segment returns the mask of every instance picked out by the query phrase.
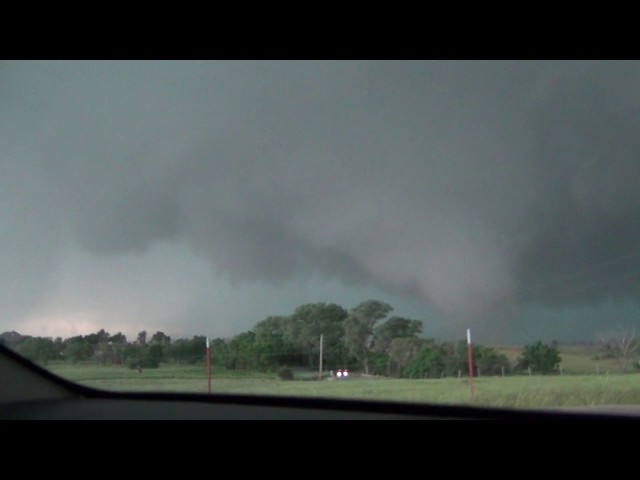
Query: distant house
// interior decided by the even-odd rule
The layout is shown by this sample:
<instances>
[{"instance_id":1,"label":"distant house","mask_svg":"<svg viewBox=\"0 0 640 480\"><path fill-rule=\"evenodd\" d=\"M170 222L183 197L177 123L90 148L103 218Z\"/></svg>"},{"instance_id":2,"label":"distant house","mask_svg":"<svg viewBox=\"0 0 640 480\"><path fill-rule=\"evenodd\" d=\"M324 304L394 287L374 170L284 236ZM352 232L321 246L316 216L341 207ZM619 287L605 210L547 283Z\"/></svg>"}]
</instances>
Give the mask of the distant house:
<instances>
[{"instance_id":1,"label":"distant house","mask_svg":"<svg viewBox=\"0 0 640 480\"><path fill-rule=\"evenodd\" d=\"M0 334L0 340L9 345L18 343L19 342L25 337L17 332L13 331L9 332L4 332Z\"/></svg>"}]
</instances>

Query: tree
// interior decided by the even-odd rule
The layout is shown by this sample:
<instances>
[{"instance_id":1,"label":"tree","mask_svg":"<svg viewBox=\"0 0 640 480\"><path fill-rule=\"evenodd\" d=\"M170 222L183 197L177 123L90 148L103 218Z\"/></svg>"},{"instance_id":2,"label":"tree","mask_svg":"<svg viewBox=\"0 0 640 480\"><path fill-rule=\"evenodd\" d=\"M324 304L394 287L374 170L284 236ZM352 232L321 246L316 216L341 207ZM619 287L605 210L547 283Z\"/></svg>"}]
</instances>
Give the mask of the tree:
<instances>
[{"instance_id":1,"label":"tree","mask_svg":"<svg viewBox=\"0 0 640 480\"><path fill-rule=\"evenodd\" d=\"M84 336L84 341L90 345L94 346L100 343L107 343L109 339L109 333L102 329L96 333L91 334Z\"/></svg>"},{"instance_id":2,"label":"tree","mask_svg":"<svg viewBox=\"0 0 640 480\"><path fill-rule=\"evenodd\" d=\"M181 339L175 340L172 344L164 346L164 356L166 357L173 358L176 363L184 363L182 362L193 364L205 360L206 344L206 337L202 336L195 336L191 339Z\"/></svg>"},{"instance_id":3,"label":"tree","mask_svg":"<svg viewBox=\"0 0 640 480\"><path fill-rule=\"evenodd\" d=\"M239 334L232 338L228 345L228 356L226 366L231 369L240 370L249 370L259 368L260 362L259 356L256 352L255 348L256 336L254 332L248 331Z\"/></svg>"},{"instance_id":4,"label":"tree","mask_svg":"<svg viewBox=\"0 0 640 480\"><path fill-rule=\"evenodd\" d=\"M493 348L477 345L473 345L473 353L474 367L481 371L483 375L491 376L492 375L502 375L503 371L510 371L510 363L506 355L500 353Z\"/></svg>"},{"instance_id":5,"label":"tree","mask_svg":"<svg viewBox=\"0 0 640 480\"><path fill-rule=\"evenodd\" d=\"M468 376L468 348L466 342L461 340L457 342L445 342L440 345L440 351L442 356L443 366L443 370L438 376L456 376L463 373ZM472 352L477 348L474 344Z\"/></svg>"},{"instance_id":6,"label":"tree","mask_svg":"<svg viewBox=\"0 0 640 480\"><path fill-rule=\"evenodd\" d=\"M171 343L171 337L166 335L164 332L158 331L157 332L153 334L150 340L150 344L155 344L166 345Z\"/></svg>"},{"instance_id":7,"label":"tree","mask_svg":"<svg viewBox=\"0 0 640 480\"><path fill-rule=\"evenodd\" d=\"M636 336L636 328L633 326L627 329L620 327L614 329L606 334L601 336L600 340L602 355L603 358L612 358L618 361L621 371L625 372L628 368L630 360L636 353L640 344Z\"/></svg>"},{"instance_id":8,"label":"tree","mask_svg":"<svg viewBox=\"0 0 640 480\"><path fill-rule=\"evenodd\" d=\"M561 361L561 358L555 342L550 345L545 344L540 341L530 345L525 345L522 354L517 363L519 368L524 369L530 369L537 373L546 374L554 372L557 368Z\"/></svg>"},{"instance_id":9,"label":"tree","mask_svg":"<svg viewBox=\"0 0 640 480\"><path fill-rule=\"evenodd\" d=\"M51 338L39 337L25 337L15 346L15 350L22 355L30 360L44 364L46 366L50 360L54 360L57 359L57 351L53 341Z\"/></svg>"},{"instance_id":10,"label":"tree","mask_svg":"<svg viewBox=\"0 0 640 480\"><path fill-rule=\"evenodd\" d=\"M147 332L144 330L140 332L139 332L137 336L137 343L140 345L146 345L147 336Z\"/></svg>"},{"instance_id":11,"label":"tree","mask_svg":"<svg viewBox=\"0 0 640 480\"><path fill-rule=\"evenodd\" d=\"M169 349L170 351L171 338L163 332L159 331L153 334L148 344L153 351L152 355L158 362L164 362L168 356Z\"/></svg>"},{"instance_id":12,"label":"tree","mask_svg":"<svg viewBox=\"0 0 640 480\"><path fill-rule=\"evenodd\" d=\"M64 358L70 361L74 364L80 361L88 360L93 353L93 347L87 342L85 340L83 336L75 336L65 340L64 344L63 357Z\"/></svg>"},{"instance_id":13,"label":"tree","mask_svg":"<svg viewBox=\"0 0 640 480\"><path fill-rule=\"evenodd\" d=\"M465 340L453 343L446 342L438 345L433 339L426 339L417 345L417 350L409 359L402 371L404 377L419 378L427 377L438 378L442 376L454 376L461 372L468 376L468 350ZM495 349L473 344L472 351L474 374L481 370L483 375L502 375L502 369L509 369L509 361L505 355L498 353Z\"/></svg>"},{"instance_id":14,"label":"tree","mask_svg":"<svg viewBox=\"0 0 640 480\"><path fill-rule=\"evenodd\" d=\"M374 328L373 350L376 352L385 356L386 362L384 369L382 369L387 375L391 375L393 369L396 375L400 375L401 371L409 360L411 355L416 352L417 343L410 341L417 339L422 329L422 322L417 320L412 320L399 317L392 317L383 323Z\"/></svg>"},{"instance_id":15,"label":"tree","mask_svg":"<svg viewBox=\"0 0 640 480\"><path fill-rule=\"evenodd\" d=\"M417 336L405 336L401 337L397 337L392 339L387 350L387 356L388 360L387 365L387 375L402 376L403 371L419 350L422 344L421 339L417 338Z\"/></svg>"},{"instance_id":16,"label":"tree","mask_svg":"<svg viewBox=\"0 0 640 480\"><path fill-rule=\"evenodd\" d=\"M445 350L442 345L438 345L434 339L423 339L418 350L403 369L403 376L411 378L424 378L426 377L439 378L446 367L445 362Z\"/></svg>"},{"instance_id":17,"label":"tree","mask_svg":"<svg viewBox=\"0 0 640 480\"><path fill-rule=\"evenodd\" d=\"M320 349L320 335L323 335L323 348L326 365L336 364L340 362L342 352L339 348L344 332L344 320L349 316L345 309L335 304L316 303L303 305L297 308L285 324L288 328L286 338L302 352L307 356L307 365L312 368L318 364Z\"/></svg>"},{"instance_id":18,"label":"tree","mask_svg":"<svg viewBox=\"0 0 640 480\"><path fill-rule=\"evenodd\" d=\"M376 327L375 332L375 343L378 350L383 351L387 350L392 340L396 338L416 338L422 332L422 322L418 320L412 320L395 316L390 318L385 322Z\"/></svg>"},{"instance_id":19,"label":"tree","mask_svg":"<svg viewBox=\"0 0 640 480\"><path fill-rule=\"evenodd\" d=\"M154 369L159 367L160 361L158 357L157 352L152 349L159 346L148 346L135 343L136 344L128 344L126 349L124 350L123 354L127 367L131 369L137 369L141 374L144 368Z\"/></svg>"},{"instance_id":20,"label":"tree","mask_svg":"<svg viewBox=\"0 0 640 480\"><path fill-rule=\"evenodd\" d=\"M164 355L163 344L152 344L147 346L145 350L145 355L149 363L153 364L155 366L159 366L161 362L165 361Z\"/></svg>"},{"instance_id":21,"label":"tree","mask_svg":"<svg viewBox=\"0 0 640 480\"><path fill-rule=\"evenodd\" d=\"M282 365L294 365L302 364L302 356L299 349L286 334L287 323L291 320L287 317L283 316L271 316L266 319L259 322L254 326L255 340L254 347L257 353L258 369L266 371Z\"/></svg>"},{"instance_id":22,"label":"tree","mask_svg":"<svg viewBox=\"0 0 640 480\"><path fill-rule=\"evenodd\" d=\"M120 332L116 333L116 334L109 337L109 341L113 343L114 344L123 344L127 343L126 336Z\"/></svg>"},{"instance_id":23,"label":"tree","mask_svg":"<svg viewBox=\"0 0 640 480\"><path fill-rule=\"evenodd\" d=\"M363 366L366 374L369 374L374 356L374 331L377 322L385 318L393 309L389 304L376 300L367 300L352 309L344 322L345 334L345 344L348 349L350 354Z\"/></svg>"},{"instance_id":24,"label":"tree","mask_svg":"<svg viewBox=\"0 0 640 480\"><path fill-rule=\"evenodd\" d=\"M228 347L226 341L222 338L216 338L210 341L211 361L213 366L226 366L226 361L228 357Z\"/></svg>"}]
</instances>

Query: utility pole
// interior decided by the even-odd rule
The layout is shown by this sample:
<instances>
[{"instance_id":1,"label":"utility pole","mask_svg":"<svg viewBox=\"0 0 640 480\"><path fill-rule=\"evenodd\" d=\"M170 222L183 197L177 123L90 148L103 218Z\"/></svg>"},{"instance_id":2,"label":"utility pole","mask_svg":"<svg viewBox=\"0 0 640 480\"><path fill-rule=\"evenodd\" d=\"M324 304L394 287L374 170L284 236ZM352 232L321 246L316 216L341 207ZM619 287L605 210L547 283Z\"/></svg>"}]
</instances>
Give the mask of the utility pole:
<instances>
[{"instance_id":1,"label":"utility pole","mask_svg":"<svg viewBox=\"0 0 640 480\"><path fill-rule=\"evenodd\" d=\"M208 387L208 394L211 394L211 355L210 348L209 339L210 338L206 337L206 357L207 365Z\"/></svg>"},{"instance_id":2,"label":"utility pole","mask_svg":"<svg viewBox=\"0 0 640 480\"><path fill-rule=\"evenodd\" d=\"M472 347L470 333L470 329L467 329L467 337L468 357L469 369L470 387L470 391L471 399L473 399L474 394L473 371L472 351Z\"/></svg>"},{"instance_id":3,"label":"utility pole","mask_svg":"<svg viewBox=\"0 0 640 480\"><path fill-rule=\"evenodd\" d=\"M322 380L323 364L323 334L321 334L320 337L320 352L319 371L319 380Z\"/></svg>"}]
</instances>

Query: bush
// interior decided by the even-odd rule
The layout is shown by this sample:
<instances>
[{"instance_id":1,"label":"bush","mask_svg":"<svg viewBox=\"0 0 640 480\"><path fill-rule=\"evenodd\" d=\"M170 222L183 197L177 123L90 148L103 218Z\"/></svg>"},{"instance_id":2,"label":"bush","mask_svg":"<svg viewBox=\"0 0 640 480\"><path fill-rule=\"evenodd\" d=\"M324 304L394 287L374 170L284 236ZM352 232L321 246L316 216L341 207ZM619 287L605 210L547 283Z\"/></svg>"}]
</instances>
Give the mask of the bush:
<instances>
[{"instance_id":1,"label":"bush","mask_svg":"<svg viewBox=\"0 0 640 480\"><path fill-rule=\"evenodd\" d=\"M293 372L290 368L282 367L278 372L278 377L282 380L293 380L294 378Z\"/></svg>"},{"instance_id":2,"label":"bush","mask_svg":"<svg viewBox=\"0 0 640 480\"><path fill-rule=\"evenodd\" d=\"M531 345L525 345L522 355L518 360L517 367L521 369L527 369L531 368L534 372L544 374L554 373L557 369L561 361L561 357L555 343L547 345L539 341Z\"/></svg>"}]
</instances>

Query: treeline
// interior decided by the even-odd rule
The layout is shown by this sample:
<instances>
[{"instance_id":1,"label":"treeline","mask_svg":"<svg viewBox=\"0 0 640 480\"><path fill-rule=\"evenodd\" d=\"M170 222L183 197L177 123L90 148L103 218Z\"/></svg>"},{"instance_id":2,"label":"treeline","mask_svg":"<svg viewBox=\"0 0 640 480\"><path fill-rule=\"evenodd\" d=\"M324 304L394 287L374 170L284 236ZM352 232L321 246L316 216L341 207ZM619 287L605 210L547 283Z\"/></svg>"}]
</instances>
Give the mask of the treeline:
<instances>
[{"instance_id":1,"label":"treeline","mask_svg":"<svg viewBox=\"0 0 640 480\"><path fill-rule=\"evenodd\" d=\"M66 361L74 364L80 362L93 361L102 366L107 365L125 365L131 368L158 368L161 362L165 362L171 360L197 362L203 357L205 337L196 337L192 340L180 339L172 342L170 337L161 332L157 332L148 340L146 331L140 332L134 342L128 342L126 336L119 332L112 336L102 328L99 332L83 336L79 335L65 339L59 338L37 337L25 336L14 342L3 342L25 357L46 366L51 361Z\"/></svg>"},{"instance_id":2,"label":"treeline","mask_svg":"<svg viewBox=\"0 0 640 480\"><path fill-rule=\"evenodd\" d=\"M349 311L336 304L318 303L302 305L289 315L269 317L259 322L250 330L228 339L216 338L211 343L212 362L216 366L234 370L274 371L284 367L317 369L322 355L323 370L349 369L372 375L414 378L435 378L465 374L469 371L466 342L440 342L422 335L423 321L390 315L394 310L389 304L376 300L367 300ZM202 336L174 340L160 331L147 338L147 331L140 332L134 341L129 342L122 333L111 335L103 330L93 334L68 338L25 337L11 346L26 357L44 364L53 360L61 360L70 362L93 361L101 365L120 364L133 368L157 368L164 362L183 363L204 362L206 338ZM512 364L506 356L489 347L473 345L473 368L476 375L503 375L531 369L537 373L551 373L557 369L560 357L555 345L548 346L540 342L525 347L519 360Z\"/></svg>"},{"instance_id":3,"label":"treeline","mask_svg":"<svg viewBox=\"0 0 640 480\"><path fill-rule=\"evenodd\" d=\"M291 315L270 317L257 323L252 330L238 335L229 341L218 344L215 350L219 356L216 360L229 368L252 370L273 370L281 366L319 368L321 343L324 370L350 369L360 371L366 374L417 378L449 376L468 371L467 348L465 343L441 343L421 337L423 322L391 315L392 307L384 302L369 300L348 311L338 305L319 303L300 306ZM474 345L474 369L481 371L483 375L494 375L512 371L507 358L493 349Z\"/></svg>"}]
</instances>

